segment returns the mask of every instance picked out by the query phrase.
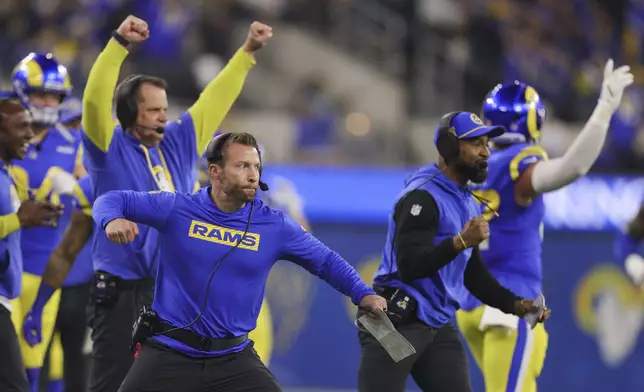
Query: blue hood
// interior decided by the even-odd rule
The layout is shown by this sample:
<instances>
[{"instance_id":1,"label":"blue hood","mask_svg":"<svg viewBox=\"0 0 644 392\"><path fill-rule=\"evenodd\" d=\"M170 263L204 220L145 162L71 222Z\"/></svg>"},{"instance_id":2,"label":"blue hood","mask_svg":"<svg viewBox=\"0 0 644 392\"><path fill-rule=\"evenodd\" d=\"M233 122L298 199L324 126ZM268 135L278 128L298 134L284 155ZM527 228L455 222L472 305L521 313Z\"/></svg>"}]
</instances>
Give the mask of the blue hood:
<instances>
[{"instance_id":1,"label":"blue hood","mask_svg":"<svg viewBox=\"0 0 644 392\"><path fill-rule=\"evenodd\" d=\"M435 163L424 166L419 169L405 180L405 186L407 187L413 183L417 186L432 179L432 181L446 191L457 196L462 198L463 196L470 197L471 192L466 185L459 185L451 180L439 169Z\"/></svg>"}]
</instances>

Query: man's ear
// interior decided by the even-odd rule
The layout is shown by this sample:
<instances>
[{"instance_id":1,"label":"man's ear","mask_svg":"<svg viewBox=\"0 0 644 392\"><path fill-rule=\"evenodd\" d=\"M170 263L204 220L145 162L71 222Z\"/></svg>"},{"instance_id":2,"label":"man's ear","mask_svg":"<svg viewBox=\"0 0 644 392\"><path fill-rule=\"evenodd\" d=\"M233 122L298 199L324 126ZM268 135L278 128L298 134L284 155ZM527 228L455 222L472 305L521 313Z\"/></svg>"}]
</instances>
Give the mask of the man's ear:
<instances>
[{"instance_id":1,"label":"man's ear","mask_svg":"<svg viewBox=\"0 0 644 392\"><path fill-rule=\"evenodd\" d=\"M223 168L220 165L216 164L209 164L208 169L208 171L209 177L213 177L212 178L216 177L220 175Z\"/></svg>"}]
</instances>

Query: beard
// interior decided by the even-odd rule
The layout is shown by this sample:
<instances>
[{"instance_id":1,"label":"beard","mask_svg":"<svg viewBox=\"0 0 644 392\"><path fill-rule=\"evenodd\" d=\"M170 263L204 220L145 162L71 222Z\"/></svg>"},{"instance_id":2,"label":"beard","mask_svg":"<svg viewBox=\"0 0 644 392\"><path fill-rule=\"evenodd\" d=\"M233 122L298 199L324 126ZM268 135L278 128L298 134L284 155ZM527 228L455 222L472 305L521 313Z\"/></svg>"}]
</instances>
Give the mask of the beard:
<instances>
[{"instance_id":1,"label":"beard","mask_svg":"<svg viewBox=\"0 0 644 392\"><path fill-rule=\"evenodd\" d=\"M241 203L245 203L253 200L256 194L257 190L251 192L249 188L246 188L238 184L234 183L230 180L226 180L224 179L221 183L223 192L233 199Z\"/></svg>"},{"instance_id":2,"label":"beard","mask_svg":"<svg viewBox=\"0 0 644 392\"><path fill-rule=\"evenodd\" d=\"M465 174L466 178L470 181L478 184L482 183L486 181L488 176L488 166L487 161L481 160L474 163L467 163L460 161L458 163L458 167L461 172Z\"/></svg>"}]
</instances>

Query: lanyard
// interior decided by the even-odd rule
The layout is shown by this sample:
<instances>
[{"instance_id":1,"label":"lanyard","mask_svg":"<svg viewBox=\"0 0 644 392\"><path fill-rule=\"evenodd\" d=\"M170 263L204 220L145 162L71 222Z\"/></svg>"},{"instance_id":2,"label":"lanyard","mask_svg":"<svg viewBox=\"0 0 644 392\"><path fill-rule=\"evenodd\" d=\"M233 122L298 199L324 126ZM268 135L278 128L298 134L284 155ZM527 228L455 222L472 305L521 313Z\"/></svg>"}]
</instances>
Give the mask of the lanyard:
<instances>
[{"instance_id":1,"label":"lanyard","mask_svg":"<svg viewBox=\"0 0 644 392\"><path fill-rule=\"evenodd\" d=\"M163 154L160 148L156 147L162 166L165 179L170 187L172 192L176 192L173 182L172 178L165 159ZM144 145L139 145L143 151L151 174L159 190L165 190L163 184L159 180L155 174L154 167L151 160L150 154L148 150Z\"/></svg>"}]
</instances>

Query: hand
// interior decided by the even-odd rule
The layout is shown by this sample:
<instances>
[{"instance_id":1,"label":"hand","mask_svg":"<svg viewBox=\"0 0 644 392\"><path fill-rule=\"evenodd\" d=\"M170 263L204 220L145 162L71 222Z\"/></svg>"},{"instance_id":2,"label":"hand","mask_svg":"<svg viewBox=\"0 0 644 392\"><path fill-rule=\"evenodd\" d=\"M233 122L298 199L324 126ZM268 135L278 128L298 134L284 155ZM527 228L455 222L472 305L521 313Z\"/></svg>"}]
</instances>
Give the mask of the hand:
<instances>
[{"instance_id":1,"label":"hand","mask_svg":"<svg viewBox=\"0 0 644 392\"><path fill-rule=\"evenodd\" d=\"M148 24L143 20L132 15L129 15L122 23L117 30L117 33L124 37L128 41L132 43L138 43L143 41L149 38L150 33L148 29Z\"/></svg>"},{"instance_id":2,"label":"hand","mask_svg":"<svg viewBox=\"0 0 644 392\"><path fill-rule=\"evenodd\" d=\"M387 309L387 303L385 299L377 295L367 295L362 298L360 302L359 307L360 308L367 311L367 315L368 314L372 313L369 311L379 309L386 313Z\"/></svg>"},{"instance_id":3,"label":"hand","mask_svg":"<svg viewBox=\"0 0 644 392\"><path fill-rule=\"evenodd\" d=\"M624 90L628 86L634 82L634 76L630 71L630 67L626 65L620 67L615 70L613 69L614 65L613 60L609 59L605 65L604 74L599 101L608 104L614 112L619 106L621 102Z\"/></svg>"},{"instance_id":4,"label":"hand","mask_svg":"<svg viewBox=\"0 0 644 392\"><path fill-rule=\"evenodd\" d=\"M250 25L248 36L245 43L244 42L243 48L247 53L251 54L262 48L268 40L270 40L273 34L272 31L272 27L259 22L254 22Z\"/></svg>"},{"instance_id":5,"label":"hand","mask_svg":"<svg viewBox=\"0 0 644 392\"><path fill-rule=\"evenodd\" d=\"M531 312L537 312L538 307L533 304L534 302L533 300L525 299L515 301L515 315L522 318L526 315ZM545 307L543 312L541 316L537 321L542 323L550 316L551 312L550 308Z\"/></svg>"},{"instance_id":6,"label":"hand","mask_svg":"<svg viewBox=\"0 0 644 392\"><path fill-rule=\"evenodd\" d=\"M52 183L52 187L54 192L60 195L72 195L77 184L76 177L72 174L65 171L61 169L57 170L50 170L50 176Z\"/></svg>"},{"instance_id":7,"label":"hand","mask_svg":"<svg viewBox=\"0 0 644 392\"><path fill-rule=\"evenodd\" d=\"M26 200L22 202L17 214L22 228L29 228L39 226L48 226L55 227L57 224L57 219L62 213L63 206L55 206L47 202L43 202L31 200Z\"/></svg>"},{"instance_id":8,"label":"hand","mask_svg":"<svg viewBox=\"0 0 644 392\"><path fill-rule=\"evenodd\" d=\"M27 314L24 320L23 327L23 336L26 342L32 347L42 342L42 335L41 331L42 327L42 310L37 310L31 309Z\"/></svg>"},{"instance_id":9,"label":"hand","mask_svg":"<svg viewBox=\"0 0 644 392\"><path fill-rule=\"evenodd\" d=\"M489 228L488 223L482 216L478 216L469 220L462 229L461 234L467 248L473 247L480 244L480 243L489 238ZM460 242L460 238L459 240L456 244Z\"/></svg>"},{"instance_id":10,"label":"hand","mask_svg":"<svg viewBox=\"0 0 644 392\"><path fill-rule=\"evenodd\" d=\"M132 242L139 233L138 226L132 222L122 218L118 218L111 221L106 225L105 230L107 236L110 241L120 244L126 244Z\"/></svg>"}]
</instances>

